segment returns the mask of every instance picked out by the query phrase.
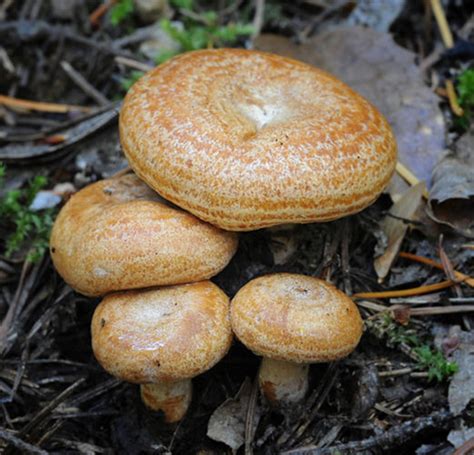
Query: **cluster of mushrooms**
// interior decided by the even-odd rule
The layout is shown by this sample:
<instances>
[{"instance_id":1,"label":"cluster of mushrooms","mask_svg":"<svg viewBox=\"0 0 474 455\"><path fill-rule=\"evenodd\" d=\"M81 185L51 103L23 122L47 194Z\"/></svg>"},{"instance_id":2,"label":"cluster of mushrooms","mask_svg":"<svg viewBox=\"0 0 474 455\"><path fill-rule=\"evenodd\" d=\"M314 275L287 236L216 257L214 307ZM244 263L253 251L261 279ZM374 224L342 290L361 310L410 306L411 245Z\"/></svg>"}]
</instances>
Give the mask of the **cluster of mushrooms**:
<instances>
[{"instance_id":1,"label":"cluster of mushrooms","mask_svg":"<svg viewBox=\"0 0 474 455\"><path fill-rule=\"evenodd\" d=\"M323 222L358 212L373 202L387 185L396 164L396 143L385 118L368 102L331 75L301 62L262 52L237 49L190 51L150 71L133 86L125 98L120 116L120 140L133 172L91 184L77 193L63 206L52 231L50 249L55 267L69 285L86 296L104 296L92 319L92 348L99 363L115 377L141 385L141 398L150 409L163 412L166 422L177 422L184 416L192 397L191 379L215 365L228 351L234 334L249 349L263 358L259 373L260 388L267 399L276 404L297 402L304 397L308 387L308 364L340 359L354 350L362 334L362 319L353 301L329 283L310 276L282 273L267 275L251 280L230 301L224 292L209 280L227 265L238 248L237 231L250 231L282 224Z\"/></svg>"}]
</instances>

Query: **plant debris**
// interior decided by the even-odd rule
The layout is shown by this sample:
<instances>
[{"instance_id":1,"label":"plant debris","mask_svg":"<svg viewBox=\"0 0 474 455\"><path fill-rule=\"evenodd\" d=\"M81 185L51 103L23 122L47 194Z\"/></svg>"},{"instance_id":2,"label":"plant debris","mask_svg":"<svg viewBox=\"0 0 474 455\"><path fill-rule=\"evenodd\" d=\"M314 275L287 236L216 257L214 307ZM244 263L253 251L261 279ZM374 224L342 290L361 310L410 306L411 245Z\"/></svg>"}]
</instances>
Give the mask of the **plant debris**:
<instances>
[{"instance_id":1,"label":"plant debris","mask_svg":"<svg viewBox=\"0 0 474 455\"><path fill-rule=\"evenodd\" d=\"M474 4L466 0L407 2L302 0L297 2L208 0L23 1L0 0L0 453L86 453L169 454L218 453L256 454L403 453L432 454L469 453L472 447L474 312L473 182L474 60ZM231 297L250 279L271 272L303 273L325 279L354 297L364 320L365 332L356 351L342 362L310 366L310 390L305 401L289 409L271 408L262 398L255 380L260 359L236 340L224 360L195 380L192 408L178 426L167 426L141 404L138 387L115 380L101 369L91 351L90 321L98 300L76 294L58 277L47 254L49 228L60 205L83 186L122 171L127 165L119 146L117 120L121 99L129 87L147 70L184 51L221 45L259 48L306 61L334 73L377 106L392 124L399 144L400 162L393 186L366 210L342 220L243 233L238 251L226 269L213 279ZM426 182L429 191L428 218L424 214L420 180ZM152 14L144 14L145 3L158 7ZM383 254L374 267L374 251Z\"/></svg>"}]
</instances>

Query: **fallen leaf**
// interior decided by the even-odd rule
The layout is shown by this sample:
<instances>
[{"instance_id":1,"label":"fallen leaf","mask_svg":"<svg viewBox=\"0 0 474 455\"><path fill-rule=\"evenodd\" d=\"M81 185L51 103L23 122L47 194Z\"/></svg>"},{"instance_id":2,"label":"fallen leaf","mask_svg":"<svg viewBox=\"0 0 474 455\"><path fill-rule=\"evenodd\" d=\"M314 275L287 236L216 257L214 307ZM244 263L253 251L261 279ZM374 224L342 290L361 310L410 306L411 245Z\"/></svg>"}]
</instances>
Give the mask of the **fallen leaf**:
<instances>
[{"instance_id":1,"label":"fallen leaf","mask_svg":"<svg viewBox=\"0 0 474 455\"><path fill-rule=\"evenodd\" d=\"M474 427L469 428L463 428L459 430L451 430L447 438L450 443L456 448L460 447L470 439L474 438Z\"/></svg>"},{"instance_id":2,"label":"fallen leaf","mask_svg":"<svg viewBox=\"0 0 474 455\"><path fill-rule=\"evenodd\" d=\"M433 185L430 192L428 211L429 216L435 221L449 226L469 237L474 237L474 155L472 151L474 147L474 127L469 132L463 135L457 142L453 150L448 153L439 163L433 173Z\"/></svg>"},{"instance_id":3,"label":"fallen leaf","mask_svg":"<svg viewBox=\"0 0 474 455\"><path fill-rule=\"evenodd\" d=\"M356 26L356 25L369 27L372 29L382 32L387 32L391 25L401 12L405 4L405 0L385 0L382 8L380 4L380 0L358 0L357 5L356 6L347 19L346 23L347 25Z\"/></svg>"},{"instance_id":4,"label":"fallen leaf","mask_svg":"<svg viewBox=\"0 0 474 455\"><path fill-rule=\"evenodd\" d=\"M167 52L172 53L179 53L180 49L180 43L173 39L169 34L164 31L158 22L151 27L151 31L148 39L142 42L139 48L140 52L146 56L149 59L153 61L160 55ZM182 22L174 21L172 23L173 27L181 31L184 30L184 26Z\"/></svg>"},{"instance_id":5,"label":"fallen leaf","mask_svg":"<svg viewBox=\"0 0 474 455\"><path fill-rule=\"evenodd\" d=\"M38 211L54 207L58 205L62 201L62 197L49 190L42 190L38 191L29 207L30 211Z\"/></svg>"},{"instance_id":6,"label":"fallen leaf","mask_svg":"<svg viewBox=\"0 0 474 455\"><path fill-rule=\"evenodd\" d=\"M377 400L380 388L380 380L376 366L372 364L369 364L358 370L357 376L354 382L355 393L352 400L352 405L351 414L353 418L358 418L365 417L373 407Z\"/></svg>"},{"instance_id":7,"label":"fallen leaf","mask_svg":"<svg viewBox=\"0 0 474 455\"><path fill-rule=\"evenodd\" d=\"M249 379L246 378L236 396L227 400L218 407L210 417L208 425L207 436L215 441L223 442L236 452L243 444L245 440L245 425L247 409L252 389L252 385Z\"/></svg>"},{"instance_id":8,"label":"fallen leaf","mask_svg":"<svg viewBox=\"0 0 474 455\"><path fill-rule=\"evenodd\" d=\"M263 35L257 39L255 45L259 49L287 56L301 60L331 72L373 103L387 118L393 129L398 142L399 160L404 164L421 180L426 181L429 187L432 170L444 151L445 127L443 117L438 105L439 99L425 84L422 71L415 63L415 54L397 45L389 34L365 28L351 27L325 31L299 46L286 38L274 35ZM391 183L391 192L401 192L408 186L397 176Z\"/></svg>"},{"instance_id":9,"label":"fallen leaf","mask_svg":"<svg viewBox=\"0 0 474 455\"><path fill-rule=\"evenodd\" d=\"M270 249L273 255L273 260L275 265L282 265L287 263L298 249L298 243L296 239L294 229L290 229L271 231L271 240L269 244Z\"/></svg>"},{"instance_id":10,"label":"fallen leaf","mask_svg":"<svg viewBox=\"0 0 474 455\"><path fill-rule=\"evenodd\" d=\"M90 114L71 125L67 126L61 131L56 134L65 137L64 142L49 144L20 143L22 144L12 143L0 147L0 160L7 162L24 163L36 160L50 160L56 158L69 147L89 137L116 120L119 110L120 104L116 103L95 113Z\"/></svg>"},{"instance_id":11,"label":"fallen leaf","mask_svg":"<svg viewBox=\"0 0 474 455\"><path fill-rule=\"evenodd\" d=\"M474 399L474 332L459 331L459 339L460 343L451 358L457 363L459 370L453 376L450 383L448 393L448 400L451 412L455 415L460 415L472 399Z\"/></svg>"},{"instance_id":12,"label":"fallen leaf","mask_svg":"<svg viewBox=\"0 0 474 455\"><path fill-rule=\"evenodd\" d=\"M389 212L382 221L381 226L383 231L387 237L388 243L385 252L374 260L374 266L379 279L382 280L387 276L394 261L397 256L408 227L407 223L394 217L412 220L421 202L424 188L424 183L420 183L406 190L402 197L392 206Z\"/></svg>"},{"instance_id":13,"label":"fallen leaf","mask_svg":"<svg viewBox=\"0 0 474 455\"><path fill-rule=\"evenodd\" d=\"M393 311L393 316L395 321L400 324L406 326L410 321L410 307L408 306L403 306L399 308L398 308Z\"/></svg>"}]
</instances>

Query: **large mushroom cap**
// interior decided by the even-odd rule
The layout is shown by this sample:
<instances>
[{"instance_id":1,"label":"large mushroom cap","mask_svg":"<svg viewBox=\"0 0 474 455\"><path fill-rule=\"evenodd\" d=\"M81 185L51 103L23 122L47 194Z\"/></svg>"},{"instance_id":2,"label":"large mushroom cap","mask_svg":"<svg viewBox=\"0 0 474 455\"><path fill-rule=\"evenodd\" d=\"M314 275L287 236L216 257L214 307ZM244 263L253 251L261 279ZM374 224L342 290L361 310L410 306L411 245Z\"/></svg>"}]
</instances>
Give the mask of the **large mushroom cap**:
<instances>
[{"instance_id":1,"label":"large mushroom cap","mask_svg":"<svg viewBox=\"0 0 474 455\"><path fill-rule=\"evenodd\" d=\"M228 230L252 230L284 223L303 223L332 220L359 211L372 203L388 183L396 164L396 142L387 121L370 103L330 74L298 61L262 52L237 49L220 49L191 52L175 58L151 71L136 83L127 94L120 116L120 135L125 154L135 172L164 197L206 221Z\"/></svg>"},{"instance_id":2,"label":"large mushroom cap","mask_svg":"<svg viewBox=\"0 0 474 455\"><path fill-rule=\"evenodd\" d=\"M229 299L218 287L209 281L148 290L120 292L106 296L96 309L92 321L92 344L94 353L99 363L111 374L127 382L140 383L152 383L162 381L176 381L194 377L210 368L224 356L230 347L232 336L229 317Z\"/></svg>"},{"instance_id":3,"label":"large mushroom cap","mask_svg":"<svg viewBox=\"0 0 474 455\"><path fill-rule=\"evenodd\" d=\"M79 292L92 296L103 295L112 291L141 288L160 285L170 285L198 281L212 277L224 268L231 259L237 248L237 237L233 233L222 231L179 209L170 207L161 202L159 196L134 175L126 175L121 177L100 181L81 190L66 203L55 221L50 241L50 250L55 267L66 282Z\"/></svg>"},{"instance_id":4,"label":"large mushroom cap","mask_svg":"<svg viewBox=\"0 0 474 455\"><path fill-rule=\"evenodd\" d=\"M281 273L259 277L249 282L236 294L231 304L231 321L234 332L241 342L257 354L271 359L302 363L333 361L344 357L354 350L362 334L362 322L358 309L351 299L332 285L322 280L303 275Z\"/></svg>"}]
</instances>

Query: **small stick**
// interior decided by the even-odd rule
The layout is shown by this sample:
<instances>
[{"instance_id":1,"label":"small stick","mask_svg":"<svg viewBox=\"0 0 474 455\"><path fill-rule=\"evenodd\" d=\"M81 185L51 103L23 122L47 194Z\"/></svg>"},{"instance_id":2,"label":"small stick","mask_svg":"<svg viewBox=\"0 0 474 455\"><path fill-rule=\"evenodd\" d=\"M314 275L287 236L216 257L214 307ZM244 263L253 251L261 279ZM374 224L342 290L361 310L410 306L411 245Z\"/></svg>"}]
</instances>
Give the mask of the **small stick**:
<instances>
[{"instance_id":1,"label":"small stick","mask_svg":"<svg viewBox=\"0 0 474 455\"><path fill-rule=\"evenodd\" d=\"M413 370L413 368L408 367L406 368L399 369L393 370L387 370L378 372L378 376L381 377L391 377L400 376L411 373Z\"/></svg>"},{"instance_id":2,"label":"small stick","mask_svg":"<svg viewBox=\"0 0 474 455\"><path fill-rule=\"evenodd\" d=\"M96 8L89 16L89 20L91 24L93 27L97 27L99 25L99 21L103 16L110 8L116 1L117 0L108 0L103 3Z\"/></svg>"},{"instance_id":3,"label":"small stick","mask_svg":"<svg viewBox=\"0 0 474 455\"><path fill-rule=\"evenodd\" d=\"M67 113L72 111L76 111L88 113L93 109L85 106L78 106L74 105L62 104L39 102L15 98L8 96L0 95L0 104L13 108L15 108L45 112L58 113Z\"/></svg>"},{"instance_id":4,"label":"small stick","mask_svg":"<svg viewBox=\"0 0 474 455\"><path fill-rule=\"evenodd\" d=\"M41 455L48 455L49 452L43 450L38 447L31 444L18 437L10 431L7 430L1 426L0 431L0 438L6 441L10 444L18 448L19 452L17 453L27 453Z\"/></svg>"},{"instance_id":5,"label":"small stick","mask_svg":"<svg viewBox=\"0 0 474 455\"><path fill-rule=\"evenodd\" d=\"M255 0L255 14L252 25L254 29L251 37L252 39L253 40L259 36L263 25L265 5L265 0Z\"/></svg>"},{"instance_id":6,"label":"small stick","mask_svg":"<svg viewBox=\"0 0 474 455\"><path fill-rule=\"evenodd\" d=\"M439 256L441 260L446 277L451 280L455 281L456 279L454 272L454 268L451 261L448 256L443 247L443 236L441 233L439 240ZM458 284L454 286L454 290L457 297L462 298L463 296L463 292L460 285ZM462 318L465 330L470 331L471 327L470 323L467 317L464 315Z\"/></svg>"},{"instance_id":7,"label":"small stick","mask_svg":"<svg viewBox=\"0 0 474 455\"><path fill-rule=\"evenodd\" d=\"M414 308L410 308L409 311L410 316L428 316L433 315L452 314L461 313L474 312L474 305L459 305L455 306L437 307Z\"/></svg>"},{"instance_id":8,"label":"small stick","mask_svg":"<svg viewBox=\"0 0 474 455\"><path fill-rule=\"evenodd\" d=\"M258 396L259 389L258 384L258 376L253 381L251 393L249 397L247 408L245 424L245 455L252 455L253 453L252 444L254 436L254 430L255 408Z\"/></svg>"},{"instance_id":9,"label":"small stick","mask_svg":"<svg viewBox=\"0 0 474 455\"><path fill-rule=\"evenodd\" d=\"M373 302L364 300L360 301L356 301L355 303L359 306L363 308L378 312L381 312L388 311L390 307ZM367 319L371 319L375 317L375 315L370 317Z\"/></svg>"},{"instance_id":10,"label":"small stick","mask_svg":"<svg viewBox=\"0 0 474 455\"><path fill-rule=\"evenodd\" d=\"M452 455L467 455L472 454L472 453L474 449L474 437L473 437L467 441L456 450Z\"/></svg>"},{"instance_id":11,"label":"small stick","mask_svg":"<svg viewBox=\"0 0 474 455\"><path fill-rule=\"evenodd\" d=\"M75 69L72 66L69 62L65 61L61 61L61 66L62 68L74 83L78 85L87 95L96 101L99 105L104 106L110 104L110 101L100 92L94 87Z\"/></svg>"},{"instance_id":12,"label":"small stick","mask_svg":"<svg viewBox=\"0 0 474 455\"><path fill-rule=\"evenodd\" d=\"M441 270L444 270L442 264L435 261L431 259L406 252L400 252L399 257L407 259L428 265ZM454 270L455 279L460 280L472 287L474 287L474 278L471 277L461 272Z\"/></svg>"},{"instance_id":13,"label":"small stick","mask_svg":"<svg viewBox=\"0 0 474 455\"><path fill-rule=\"evenodd\" d=\"M396 310L405 309L407 310L410 316L425 316L445 314L451 314L473 312L474 310L474 305L465 305L432 307L414 308L408 308L402 305L393 305L389 307L371 302L367 301L356 302L357 305L377 312L391 312ZM368 319L374 318L372 317Z\"/></svg>"},{"instance_id":14,"label":"small stick","mask_svg":"<svg viewBox=\"0 0 474 455\"><path fill-rule=\"evenodd\" d=\"M146 72L150 71L153 67L153 66L141 62L133 59L120 56L118 56L114 58L117 64L118 63L131 68L141 71Z\"/></svg>"},{"instance_id":15,"label":"small stick","mask_svg":"<svg viewBox=\"0 0 474 455\"><path fill-rule=\"evenodd\" d=\"M450 280L446 280L441 282L430 285L426 285L418 287L408 289L387 291L375 292L367 292L357 293L352 296L354 298L383 298L402 297L425 294L448 288L457 283Z\"/></svg>"},{"instance_id":16,"label":"small stick","mask_svg":"<svg viewBox=\"0 0 474 455\"><path fill-rule=\"evenodd\" d=\"M446 91L449 102L450 107L453 113L457 116L461 117L464 115L464 111L462 108L459 104L452 80L448 79L447 81L446 79Z\"/></svg>"},{"instance_id":17,"label":"small stick","mask_svg":"<svg viewBox=\"0 0 474 455\"><path fill-rule=\"evenodd\" d=\"M431 0L431 7L438 25L441 36L444 44L447 49L454 47L454 41L442 6L440 0Z\"/></svg>"},{"instance_id":18,"label":"small stick","mask_svg":"<svg viewBox=\"0 0 474 455\"><path fill-rule=\"evenodd\" d=\"M417 185L420 181L410 169L399 161L397 161L396 168L396 172L407 182L412 186L413 186ZM426 188L423 191L423 196L426 200L427 199L429 198L429 194Z\"/></svg>"}]
</instances>

